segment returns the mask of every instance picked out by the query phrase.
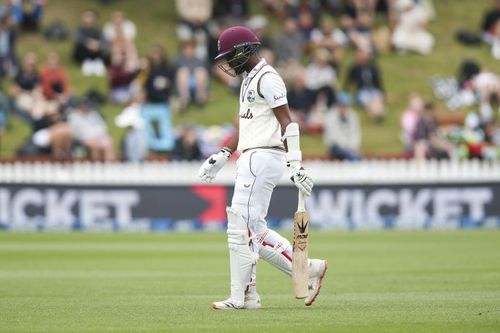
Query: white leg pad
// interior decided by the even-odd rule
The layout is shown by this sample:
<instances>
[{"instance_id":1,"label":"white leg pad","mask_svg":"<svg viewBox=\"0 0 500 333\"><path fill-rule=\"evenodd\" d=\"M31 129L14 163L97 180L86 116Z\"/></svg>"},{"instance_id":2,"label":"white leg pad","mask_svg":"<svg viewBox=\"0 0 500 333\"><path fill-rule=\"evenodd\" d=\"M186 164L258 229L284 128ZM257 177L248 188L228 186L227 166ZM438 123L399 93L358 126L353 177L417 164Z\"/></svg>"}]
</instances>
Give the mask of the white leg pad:
<instances>
[{"instance_id":1,"label":"white leg pad","mask_svg":"<svg viewBox=\"0 0 500 333\"><path fill-rule=\"evenodd\" d=\"M227 231L230 260L231 290L231 299L236 307L243 307L244 303L246 289L251 277L252 270L258 259L258 255L254 253L250 250L247 224L239 213L230 207L227 207L228 225Z\"/></svg>"}]
</instances>

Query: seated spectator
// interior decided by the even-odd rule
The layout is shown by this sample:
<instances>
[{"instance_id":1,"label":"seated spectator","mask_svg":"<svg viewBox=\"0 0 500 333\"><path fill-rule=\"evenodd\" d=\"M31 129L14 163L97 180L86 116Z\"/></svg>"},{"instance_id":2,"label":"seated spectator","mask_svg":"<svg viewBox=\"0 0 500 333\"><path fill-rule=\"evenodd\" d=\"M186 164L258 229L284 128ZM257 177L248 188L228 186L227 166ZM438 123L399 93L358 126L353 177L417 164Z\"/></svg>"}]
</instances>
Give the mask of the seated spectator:
<instances>
[{"instance_id":1,"label":"seated spectator","mask_svg":"<svg viewBox=\"0 0 500 333\"><path fill-rule=\"evenodd\" d=\"M334 94L337 79L335 70L329 64L328 52L324 49L317 49L314 53L312 62L305 68L305 86L313 95L314 99L316 103L319 94L324 94L327 100L327 106L329 107L333 103L335 92Z\"/></svg>"},{"instance_id":2,"label":"seated spectator","mask_svg":"<svg viewBox=\"0 0 500 333\"><path fill-rule=\"evenodd\" d=\"M132 21L126 19L124 13L120 11L114 11L111 17L111 22L106 23L103 29L103 36L110 48L110 57L111 64L123 62L124 67L127 72L133 72L138 68L139 64L138 53L135 45L136 27Z\"/></svg>"},{"instance_id":3,"label":"seated spectator","mask_svg":"<svg viewBox=\"0 0 500 333\"><path fill-rule=\"evenodd\" d=\"M208 22L211 16L213 9L213 0L176 0L176 4L177 12L182 21L176 28L178 40L181 42L195 40L195 54L197 58L207 61L208 55L208 43L209 39Z\"/></svg>"},{"instance_id":4,"label":"seated spectator","mask_svg":"<svg viewBox=\"0 0 500 333\"><path fill-rule=\"evenodd\" d=\"M64 161L71 158L71 149L73 142L73 134L72 129L64 119L60 109L57 104L48 104L44 114L41 118L34 120L33 125L33 130L32 141L39 153L51 153L54 158L59 161Z\"/></svg>"},{"instance_id":5,"label":"seated spectator","mask_svg":"<svg viewBox=\"0 0 500 333\"><path fill-rule=\"evenodd\" d=\"M111 161L115 160L115 154L112 139L108 132L106 123L100 114L95 110L93 108L88 101L83 100L78 103L76 108L71 111L68 117L68 121L74 134L74 138L88 150L89 154L89 158L93 161Z\"/></svg>"},{"instance_id":6,"label":"seated spectator","mask_svg":"<svg viewBox=\"0 0 500 333\"><path fill-rule=\"evenodd\" d=\"M8 121L7 114L10 110L10 105L9 100L6 95L4 95L0 90L0 139L1 141L1 137L5 132L6 130L8 125Z\"/></svg>"},{"instance_id":7,"label":"seated spectator","mask_svg":"<svg viewBox=\"0 0 500 333\"><path fill-rule=\"evenodd\" d=\"M0 44L0 78L7 76L12 77L15 73L17 69L16 41L15 31L13 25L8 13L3 13L0 17L0 41L3 41Z\"/></svg>"},{"instance_id":8,"label":"seated spectator","mask_svg":"<svg viewBox=\"0 0 500 333\"><path fill-rule=\"evenodd\" d=\"M342 29L348 38L350 43L354 48L363 50L371 55L375 54L375 46L373 38L372 30L374 22L371 15L366 11L359 11L361 12L356 12L355 16L346 15L342 16L341 21Z\"/></svg>"},{"instance_id":9,"label":"seated spectator","mask_svg":"<svg viewBox=\"0 0 500 333\"><path fill-rule=\"evenodd\" d=\"M11 0L13 14L16 20L16 24L24 30L29 31L38 31L40 27L43 13L43 8L46 4L46 0Z\"/></svg>"},{"instance_id":10,"label":"seated spectator","mask_svg":"<svg viewBox=\"0 0 500 333\"><path fill-rule=\"evenodd\" d=\"M212 17L219 21L224 20L233 20L235 24L242 24L245 19L249 16L249 0L215 0L213 6L213 13Z\"/></svg>"},{"instance_id":11,"label":"seated spectator","mask_svg":"<svg viewBox=\"0 0 500 333\"><path fill-rule=\"evenodd\" d=\"M356 91L356 97L361 106L366 109L371 117L376 121L381 121L385 113L384 98L384 91L383 89L381 75L377 65L372 60L369 54L362 50L358 50L356 54L356 61L349 69L347 79L344 86L348 89L351 85L355 85Z\"/></svg>"},{"instance_id":12,"label":"seated spectator","mask_svg":"<svg viewBox=\"0 0 500 333\"><path fill-rule=\"evenodd\" d=\"M500 0L493 0L494 4L493 8L488 11L484 14L483 19L481 26L482 38L485 43L492 45L494 41L498 35L498 23L500 19Z\"/></svg>"},{"instance_id":13,"label":"seated spectator","mask_svg":"<svg viewBox=\"0 0 500 333\"><path fill-rule=\"evenodd\" d=\"M483 123L489 122L496 117L493 108L493 103L500 101L500 76L491 72L483 71L478 74L472 79L472 86L475 92L479 97L480 107L480 116L482 124Z\"/></svg>"},{"instance_id":14,"label":"seated spectator","mask_svg":"<svg viewBox=\"0 0 500 333\"><path fill-rule=\"evenodd\" d=\"M330 156L336 159L353 161L360 160L361 156L359 152L361 140L360 126L358 116L350 107L350 96L345 93L338 93L337 98L336 105L325 113L324 118L324 140L329 150Z\"/></svg>"},{"instance_id":15,"label":"seated spectator","mask_svg":"<svg viewBox=\"0 0 500 333\"><path fill-rule=\"evenodd\" d=\"M175 142L175 146L172 157L174 160L178 160L193 161L202 159L202 155L201 152L194 128L190 125L185 125L182 129L180 134Z\"/></svg>"},{"instance_id":16,"label":"seated spectator","mask_svg":"<svg viewBox=\"0 0 500 333\"><path fill-rule=\"evenodd\" d=\"M483 149L483 158L490 160L496 160L500 159L500 128L496 121L490 121L484 125L485 141L485 146Z\"/></svg>"},{"instance_id":17,"label":"seated spectator","mask_svg":"<svg viewBox=\"0 0 500 333\"><path fill-rule=\"evenodd\" d=\"M287 94L288 106L289 106L293 121L299 123L299 126L304 129L307 128L307 120L311 110L315 102L315 97L313 93L306 88L305 81L305 73L304 69L296 71L296 72L291 79L290 89L287 90Z\"/></svg>"},{"instance_id":18,"label":"seated spectator","mask_svg":"<svg viewBox=\"0 0 500 333\"><path fill-rule=\"evenodd\" d=\"M122 157L124 161L131 162L142 162L147 158L148 152L147 134L146 134L144 121L141 115L141 111L144 98L144 93L139 91L134 98L133 102L121 112L121 114L116 117L115 124L120 128L125 128L126 132L123 138L122 145Z\"/></svg>"},{"instance_id":19,"label":"seated spectator","mask_svg":"<svg viewBox=\"0 0 500 333\"><path fill-rule=\"evenodd\" d=\"M285 19L283 26L283 31L276 36L274 44L274 52L276 56L276 61L279 66L283 66L290 61L294 61L298 62L302 56L304 50L305 40L303 36L298 29L298 25L297 20L291 17Z\"/></svg>"},{"instance_id":20,"label":"seated spectator","mask_svg":"<svg viewBox=\"0 0 500 333\"><path fill-rule=\"evenodd\" d=\"M255 33L259 40L261 44L259 49L259 53L261 57L265 59L267 63L272 65L274 63L275 57L273 50L272 39L268 35L268 31L267 27L268 23L266 18L261 15L255 15L248 20L246 24L248 28L249 28Z\"/></svg>"},{"instance_id":21,"label":"seated spectator","mask_svg":"<svg viewBox=\"0 0 500 333\"><path fill-rule=\"evenodd\" d=\"M412 0L397 0L397 6L400 12L399 19L392 36L392 43L396 50L400 52L416 52L425 55L430 54L434 45L434 38L430 32L429 33L425 27L428 21L427 15L422 5L418 5Z\"/></svg>"},{"instance_id":22,"label":"seated spectator","mask_svg":"<svg viewBox=\"0 0 500 333\"><path fill-rule=\"evenodd\" d=\"M52 52L47 55L47 60L40 68L40 80L42 88L42 92L45 99L49 101L57 104L60 106L65 105L68 101L70 97L68 76L65 69L61 66L58 54Z\"/></svg>"},{"instance_id":23,"label":"seated spectator","mask_svg":"<svg viewBox=\"0 0 500 333\"><path fill-rule=\"evenodd\" d=\"M40 83L40 79L37 68L36 59L36 55L31 52L27 52L24 57L23 63L14 80L11 90L14 100L14 106L17 112L28 119L39 119L44 113L43 109L45 101L44 100Z\"/></svg>"},{"instance_id":24,"label":"seated spectator","mask_svg":"<svg viewBox=\"0 0 500 333\"><path fill-rule=\"evenodd\" d=\"M413 148L416 128L423 110L424 105L424 101L418 94L413 94L410 98L407 109L403 112L401 116L400 123L402 130L402 141L404 146L407 153L413 153Z\"/></svg>"},{"instance_id":25,"label":"seated spectator","mask_svg":"<svg viewBox=\"0 0 500 333\"><path fill-rule=\"evenodd\" d=\"M415 140L414 149L414 158L422 160L427 158L432 159L441 159L450 157L450 146L444 139L439 136L438 131L438 127L435 115L435 105L431 102L427 102L424 107L422 114L415 130L414 142Z\"/></svg>"},{"instance_id":26,"label":"seated spectator","mask_svg":"<svg viewBox=\"0 0 500 333\"><path fill-rule=\"evenodd\" d=\"M90 75L103 76L105 73L105 61L108 55L108 48L101 30L97 25L97 13L91 10L86 10L82 15L81 24L76 31L76 37L73 52L73 57L74 61L82 65L82 73L85 75Z\"/></svg>"},{"instance_id":27,"label":"seated spectator","mask_svg":"<svg viewBox=\"0 0 500 333\"><path fill-rule=\"evenodd\" d=\"M112 102L118 104L126 104L130 102L132 98L134 93L132 83L139 70L135 69L130 70L127 66L124 54L116 54L112 58L112 62L110 67L108 71L109 85L109 95Z\"/></svg>"},{"instance_id":28,"label":"seated spectator","mask_svg":"<svg viewBox=\"0 0 500 333\"><path fill-rule=\"evenodd\" d=\"M339 29L335 28L334 21L330 18L324 18L321 22L320 28L313 30L311 36L311 40L314 49L322 48L328 52L328 61L333 67L337 68L340 63L342 55L342 48L348 43L348 39L346 35Z\"/></svg>"},{"instance_id":29,"label":"seated spectator","mask_svg":"<svg viewBox=\"0 0 500 333\"><path fill-rule=\"evenodd\" d=\"M198 106L203 106L207 100L208 92L208 83L209 77L205 62L194 55L195 45L194 41L182 42L180 48L180 53L177 57L174 62L177 90L179 94L181 106L181 110L186 109L193 99Z\"/></svg>"}]
</instances>

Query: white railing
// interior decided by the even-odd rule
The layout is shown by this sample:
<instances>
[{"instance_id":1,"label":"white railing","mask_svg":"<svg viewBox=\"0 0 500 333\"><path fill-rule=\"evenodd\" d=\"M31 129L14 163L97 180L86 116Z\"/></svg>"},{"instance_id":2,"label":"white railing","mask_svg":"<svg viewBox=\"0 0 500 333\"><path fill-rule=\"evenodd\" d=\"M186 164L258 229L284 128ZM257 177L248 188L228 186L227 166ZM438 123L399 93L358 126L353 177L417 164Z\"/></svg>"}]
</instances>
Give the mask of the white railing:
<instances>
[{"instance_id":1,"label":"white railing","mask_svg":"<svg viewBox=\"0 0 500 333\"><path fill-rule=\"evenodd\" d=\"M112 163L97 163L83 162L67 164L59 164L38 162L32 163L8 163L0 164L0 183L84 184L99 184L120 185L132 184L155 185L191 185L200 183L197 173L202 162L151 162L140 164ZM422 183L481 182L500 181L500 162L462 161L423 161L401 160L369 160L360 162L341 162L305 161L304 165L311 174L318 185L339 184L365 184ZM216 184L233 184L236 172L235 163L228 163L220 173L217 178ZM281 183L290 184L285 172Z\"/></svg>"}]
</instances>

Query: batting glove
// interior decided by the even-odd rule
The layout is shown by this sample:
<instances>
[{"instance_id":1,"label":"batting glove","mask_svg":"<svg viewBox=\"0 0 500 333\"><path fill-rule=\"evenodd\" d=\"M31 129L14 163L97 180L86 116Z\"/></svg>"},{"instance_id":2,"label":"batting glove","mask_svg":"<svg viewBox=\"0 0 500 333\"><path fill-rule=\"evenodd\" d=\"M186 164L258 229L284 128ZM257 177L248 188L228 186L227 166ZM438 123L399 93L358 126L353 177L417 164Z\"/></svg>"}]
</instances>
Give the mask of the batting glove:
<instances>
[{"instance_id":1,"label":"batting glove","mask_svg":"<svg viewBox=\"0 0 500 333\"><path fill-rule=\"evenodd\" d=\"M225 147L219 153L211 155L207 160L203 163L198 172L198 176L201 178L202 182L211 183L215 179L216 175L229 159L232 153L230 149Z\"/></svg>"},{"instance_id":2,"label":"batting glove","mask_svg":"<svg viewBox=\"0 0 500 333\"><path fill-rule=\"evenodd\" d=\"M299 161L291 161L287 163L290 178L295 185L304 195L309 196L311 193L313 186L313 181L311 177L307 173L305 169L301 166Z\"/></svg>"}]
</instances>

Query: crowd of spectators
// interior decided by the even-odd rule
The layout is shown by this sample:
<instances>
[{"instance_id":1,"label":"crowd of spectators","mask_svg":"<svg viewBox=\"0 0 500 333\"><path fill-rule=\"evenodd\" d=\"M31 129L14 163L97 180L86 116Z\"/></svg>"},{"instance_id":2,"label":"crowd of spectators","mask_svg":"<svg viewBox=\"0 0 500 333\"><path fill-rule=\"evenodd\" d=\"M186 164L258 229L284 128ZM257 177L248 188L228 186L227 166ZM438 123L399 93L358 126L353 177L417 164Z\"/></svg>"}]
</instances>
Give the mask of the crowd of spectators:
<instances>
[{"instance_id":1,"label":"crowd of spectators","mask_svg":"<svg viewBox=\"0 0 500 333\"><path fill-rule=\"evenodd\" d=\"M260 55L277 68L287 83L289 104L293 118L307 134L322 135L330 157L342 160L362 160L359 112L364 112L382 131L387 112L387 92L383 83L384 74L377 62L389 51L402 55L411 52L426 56L432 53L435 41L427 25L435 16L431 0L259 0L267 15L250 16L249 0L175 0L178 17L175 40L179 48L171 61L161 45L152 45L146 57L139 54L135 39L142 34L132 19L132 13L115 10L104 25L99 25L98 11L88 10L81 13L81 20L72 35L71 55L49 54L40 66L36 53L27 52L19 62L16 55L16 38L22 30L40 31L45 0L6 0L0 8L0 77L8 80L10 88L0 95L0 136L6 123L5 110L9 109L32 126L32 135L18 150L19 155L52 154L58 161L81 157L93 160L110 161L120 158L129 161L144 161L150 152L165 153L175 160L198 160L215 151L227 136L228 127L204 128L189 123L175 129L172 124L172 112L183 112L192 106L201 111L210 98L210 77L220 81L230 91L238 95L240 80L226 75L212 62L217 52L217 38L221 31L231 25L246 25L255 31L261 41ZM465 157L492 157L493 153L478 154L469 141L479 137L491 147L498 147L500 142L494 107L500 98L500 80L496 74L481 70L465 74L466 78L456 84L454 93L445 95L449 105L479 105L478 120L471 115L462 126L461 140L457 139L457 128L442 130L436 115L436 103L422 100L418 94L410 95L408 109L401 115L402 139L406 155L418 158L447 158L464 155L464 144L469 150ZM70 57L83 76L103 76L108 80L108 91L103 99L100 92L90 91L84 96L76 96L72 93L67 73L60 61L61 56ZM481 40L500 50L500 0L494 0L495 7L485 15L481 30ZM124 109L113 122L106 122L99 109L102 102L114 103ZM120 144L112 141L107 123L126 129ZM279 31L270 31L268 17L282 22ZM436 81L435 90L441 91L447 81ZM121 146L120 155L115 155L116 145Z\"/></svg>"}]
</instances>

